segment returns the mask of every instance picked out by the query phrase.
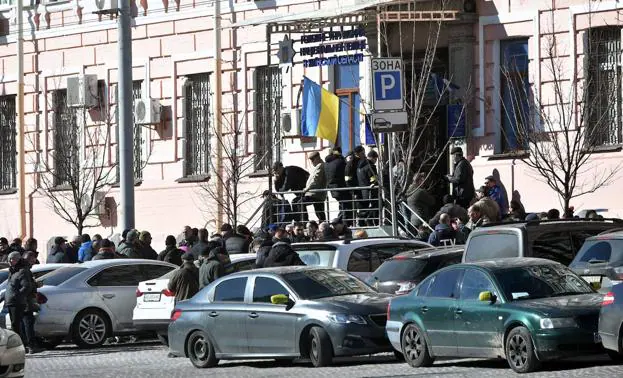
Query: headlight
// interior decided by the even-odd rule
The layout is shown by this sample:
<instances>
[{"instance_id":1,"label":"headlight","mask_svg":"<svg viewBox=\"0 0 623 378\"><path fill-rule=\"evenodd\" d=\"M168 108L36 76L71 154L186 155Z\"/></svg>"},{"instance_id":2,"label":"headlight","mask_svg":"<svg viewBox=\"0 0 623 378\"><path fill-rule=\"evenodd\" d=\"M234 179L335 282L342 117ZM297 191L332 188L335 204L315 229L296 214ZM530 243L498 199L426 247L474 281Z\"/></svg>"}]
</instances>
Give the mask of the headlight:
<instances>
[{"instance_id":1,"label":"headlight","mask_svg":"<svg viewBox=\"0 0 623 378\"><path fill-rule=\"evenodd\" d=\"M541 329L567 328L577 327L576 321L572 318L544 318L540 320L540 325Z\"/></svg>"},{"instance_id":2,"label":"headlight","mask_svg":"<svg viewBox=\"0 0 623 378\"><path fill-rule=\"evenodd\" d=\"M409 281L407 282L401 282L400 281L398 290L396 290L395 294L399 295L401 294L405 294L409 292L415 288L416 286L417 285L413 282Z\"/></svg>"},{"instance_id":3,"label":"headlight","mask_svg":"<svg viewBox=\"0 0 623 378\"><path fill-rule=\"evenodd\" d=\"M358 315L338 314L332 314L328 315L328 317L329 321L340 324L367 324L366 320L362 317Z\"/></svg>"},{"instance_id":4,"label":"headlight","mask_svg":"<svg viewBox=\"0 0 623 378\"><path fill-rule=\"evenodd\" d=\"M8 349L18 347L22 345L22 342L20 338L17 334L12 334L8 339L7 343L7 347Z\"/></svg>"}]
</instances>

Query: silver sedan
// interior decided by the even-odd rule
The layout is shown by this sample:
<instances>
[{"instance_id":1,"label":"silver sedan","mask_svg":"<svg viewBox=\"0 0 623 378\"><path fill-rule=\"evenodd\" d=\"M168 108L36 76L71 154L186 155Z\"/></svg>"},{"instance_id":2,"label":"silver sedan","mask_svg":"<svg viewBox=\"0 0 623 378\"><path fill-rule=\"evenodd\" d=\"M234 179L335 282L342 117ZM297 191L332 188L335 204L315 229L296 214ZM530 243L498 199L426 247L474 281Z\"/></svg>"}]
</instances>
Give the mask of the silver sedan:
<instances>
[{"instance_id":1,"label":"silver sedan","mask_svg":"<svg viewBox=\"0 0 623 378\"><path fill-rule=\"evenodd\" d=\"M132 320L132 312L136 302L136 290L139 282L157 278L176 268L176 265L159 261L136 259L112 259L106 260L91 261L61 268L38 279L43 285L38 291L37 298L40 308L35 325L36 336L52 341L70 340L82 348L101 346L108 337L136 333Z\"/></svg>"}]
</instances>

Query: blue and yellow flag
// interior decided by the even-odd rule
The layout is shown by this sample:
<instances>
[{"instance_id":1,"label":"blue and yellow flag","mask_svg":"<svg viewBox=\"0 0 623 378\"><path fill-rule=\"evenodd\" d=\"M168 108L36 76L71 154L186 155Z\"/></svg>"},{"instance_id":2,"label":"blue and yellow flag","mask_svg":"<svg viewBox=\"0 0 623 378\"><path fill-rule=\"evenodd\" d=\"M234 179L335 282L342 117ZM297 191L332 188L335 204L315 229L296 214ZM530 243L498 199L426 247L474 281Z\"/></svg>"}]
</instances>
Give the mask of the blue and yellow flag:
<instances>
[{"instance_id":1,"label":"blue and yellow flag","mask_svg":"<svg viewBox=\"0 0 623 378\"><path fill-rule=\"evenodd\" d=\"M323 88L320 85L304 76L301 133L304 136L323 138L333 143L337 142L338 128L339 104L339 97Z\"/></svg>"}]
</instances>

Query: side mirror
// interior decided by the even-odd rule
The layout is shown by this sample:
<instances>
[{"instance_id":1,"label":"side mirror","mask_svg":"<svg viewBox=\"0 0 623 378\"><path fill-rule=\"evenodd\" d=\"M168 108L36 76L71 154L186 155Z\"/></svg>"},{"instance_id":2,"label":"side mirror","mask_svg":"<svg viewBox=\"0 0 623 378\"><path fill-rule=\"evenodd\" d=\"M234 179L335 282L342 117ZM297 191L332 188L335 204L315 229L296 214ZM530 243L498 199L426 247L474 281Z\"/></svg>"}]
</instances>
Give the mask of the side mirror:
<instances>
[{"instance_id":1,"label":"side mirror","mask_svg":"<svg viewBox=\"0 0 623 378\"><path fill-rule=\"evenodd\" d=\"M275 295L271 296L271 303L277 305L287 305L289 302L290 301L287 295L281 294L277 294L279 295Z\"/></svg>"},{"instance_id":2,"label":"side mirror","mask_svg":"<svg viewBox=\"0 0 623 378\"><path fill-rule=\"evenodd\" d=\"M494 303L495 302L497 298L492 292L488 291L484 291L479 293L479 301L484 302Z\"/></svg>"}]
</instances>

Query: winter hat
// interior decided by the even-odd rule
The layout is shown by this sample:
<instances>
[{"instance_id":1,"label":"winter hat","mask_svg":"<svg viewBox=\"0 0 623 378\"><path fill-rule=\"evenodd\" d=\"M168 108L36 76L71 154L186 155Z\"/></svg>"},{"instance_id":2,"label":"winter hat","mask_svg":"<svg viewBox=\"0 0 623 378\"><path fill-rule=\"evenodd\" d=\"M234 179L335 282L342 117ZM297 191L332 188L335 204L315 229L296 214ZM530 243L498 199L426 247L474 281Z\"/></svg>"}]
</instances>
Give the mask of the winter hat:
<instances>
[{"instance_id":1,"label":"winter hat","mask_svg":"<svg viewBox=\"0 0 623 378\"><path fill-rule=\"evenodd\" d=\"M458 154L463 155L463 151L461 147L453 147L451 151L451 155L453 155Z\"/></svg>"},{"instance_id":2,"label":"winter hat","mask_svg":"<svg viewBox=\"0 0 623 378\"><path fill-rule=\"evenodd\" d=\"M57 245L61 245L61 244L66 242L67 240L65 238L61 237L56 237L54 240L54 244Z\"/></svg>"},{"instance_id":3,"label":"winter hat","mask_svg":"<svg viewBox=\"0 0 623 378\"><path fill-rule=\"evenodd\" d=\"M13 259L21 259L21 254L19 252L15 251L13 252L11 252L8 256L7 261L9 261L9 262Z\"/></svg>"},{"instance_id":4,"label":"winter hat","mask_svg":"<svg viewBox=\"0 0 623 378\"><path fill-rule=\"evenodd\" d=\"M140 235L138 231L136 230L132 230L128 232L126 238L127 241L133 241L139 238Z\"/></svg>"}]
</instances>

